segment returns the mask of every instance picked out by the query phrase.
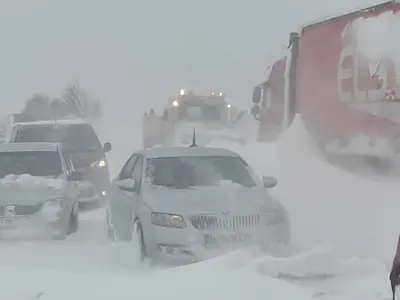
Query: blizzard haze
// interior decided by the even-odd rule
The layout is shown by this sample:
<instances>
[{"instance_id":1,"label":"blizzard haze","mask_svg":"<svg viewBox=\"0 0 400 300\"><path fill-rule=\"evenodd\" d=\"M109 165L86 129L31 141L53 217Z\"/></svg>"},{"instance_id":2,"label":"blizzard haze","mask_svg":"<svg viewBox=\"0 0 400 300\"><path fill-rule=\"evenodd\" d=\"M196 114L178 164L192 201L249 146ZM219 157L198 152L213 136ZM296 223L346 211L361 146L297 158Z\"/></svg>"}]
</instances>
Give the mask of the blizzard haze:
<instances>
[{"instance_id":1,"label":"blizzard haze","mask_svg":"<svg viewBox=\"0 0 400 300\"><path fill-rule=\"evenodd\" d=\"M297 31L300 25L378 3L372 0L303 1L241 0L112 0L1 0L0 5L0 71L2 116L20 110L25 100L36 92L59 96L67 83L75 80L93 96L102 101L104 116L96 128L103 142L110 141L114 148L108 156L112 180L129 156L142 145L141 131L142 115L151 107L160 113L168 98L182 88L192 88L199 92L222 91L230 102L244 109L250 108L252 87L265 79L266 68L285 53L290 31ZM400 227L398 197L400 191L397 182L377 182L359 178L324 162L311 138L306 134L300 117L278 143L260 144L254 141L244 147L220 142L214 144L236 150L253 165L259 174L276 176L280 181L272 193L287 206L293 222L293 237L297 252L290 257L278 258L251 252L239 251L196 265L161 271L129 263L134 249L120 245L112 245L108 242L103 210L83 214L79 233L67 240L53 243L36 243L32 242L0 244L0 268L0 281L5 282L7 299L35 299L33 295L45 295L39 300L84 299L110 299L118 291L122 299L136 297L135 289L143 295L151 290L151 297L168 299L162 290L175 299L187 299L191 292L204 299L204 291L213 290L212 299L228 298L233 299L264 299L268 293L277 299L366 300L380 300L390 298L387 274ZM370 25L360 29L360 38L364 37ZM65 282L72 282L75 288L65 291ZM23 289L15 289L20 281L27 282ZM198 282L204 282L204 290L198 291ZM186 288L177 294L178 283Z\"/></svg>"},{"instance_id":2,"label":"blizzard haze","mask_svg":"<svg viewBox=\"0 0 400 300\"><path fill-rule=\"evenodd\" d=\"M280 7L280 2L255 0L234 2L223 0L210 1L178 0L165 1L121 0L111 1L101 0L67 1L55 0L19 1L5 0L0 2L0 33L2 40L0 51L1 66L0 79L3 84L0 93L1 103L13 110L20 108L24 100L34 92L40 92L58 95L68 81L77 80L92 94L102 99L110 116L132 114L128 107L139 113L144 108L156 107L161 108L168 96L176 92L182 87L192 87L202 91L216 90L225 92L234 104L249 106L252 86L263 79L265 68L281 55L287 44L289 32L297 29L300 24L366 5L374 4L373 0L342 1L325 1L323 6L320 1L291 1Z\"/></svg>"}]
</instances>

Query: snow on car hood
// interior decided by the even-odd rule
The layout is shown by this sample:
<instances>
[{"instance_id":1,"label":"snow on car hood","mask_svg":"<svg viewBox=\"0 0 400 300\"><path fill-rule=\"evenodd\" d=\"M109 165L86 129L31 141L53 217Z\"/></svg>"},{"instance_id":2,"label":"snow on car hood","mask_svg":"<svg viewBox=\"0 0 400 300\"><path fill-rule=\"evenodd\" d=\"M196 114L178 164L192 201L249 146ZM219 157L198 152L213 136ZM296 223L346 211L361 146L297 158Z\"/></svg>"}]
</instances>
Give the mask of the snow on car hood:
<instances>
[{"instance_id":1,"label":"snow on car hood","mask_svg":"<svg viewBox=\"0 0 400 300\"><path fill-rule=\"evenodd\" d=\"M8 175L4 178L0 180L0 205L33 205L45 202L47 200L59 197L62 195L64 181L60 179L33 176L26 174L21 175Z\"/></svg>"},{"instance_id":2,"label":"snow on car hood","mask_svg":"<svg viewBox=\"0 0 400 300\"><path fill-rule=\"evenodd\" d=\"M263 206L265 208L268 203L272 203L266 194L264 189L259 187L249 188L234 184L224 184L220 186L212 187L196 187L188 189L177 189L154 186L149 184L144 187L147 191L143 194L147 196L144 200L153 211L161 212L187 214L196 214L221 212L228 209L231 214L246 214L259 213Z\"/></svg>"}]
</instances>

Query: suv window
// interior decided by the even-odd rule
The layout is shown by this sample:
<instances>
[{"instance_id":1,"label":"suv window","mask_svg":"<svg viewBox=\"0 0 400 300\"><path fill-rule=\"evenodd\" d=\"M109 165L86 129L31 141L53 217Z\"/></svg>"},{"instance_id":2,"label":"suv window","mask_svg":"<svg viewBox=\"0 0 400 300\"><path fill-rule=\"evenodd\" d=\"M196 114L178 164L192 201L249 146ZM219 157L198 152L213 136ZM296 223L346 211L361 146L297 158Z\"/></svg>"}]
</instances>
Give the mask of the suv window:
<instances>
[{"instance_id":1,"label":"suv window","mask_svg":"<svg viewBox=\"0 0 400 300\"><path fill-rule=\"evenodd\" d=\"M56 177L62 175L63 171L60 156L58 152L54 151L28 151L24 152L0 152L0 178L4 178L6 176L11 174L16 175L29 174L33 176L47 176Z\"/></svg>"},{"instance_id":2,"label":"suv window","mask_svg":"<svg viewBox=\"0 0 400 300\"><path fill-rule=\"evenodd\" d=\"M20 127L16 134L15 142L54 142L61 143L67 151L102 151L102 146L93 128L90 124L42 124L44 125L21 126Z\"/></svg>"}]
</instances>

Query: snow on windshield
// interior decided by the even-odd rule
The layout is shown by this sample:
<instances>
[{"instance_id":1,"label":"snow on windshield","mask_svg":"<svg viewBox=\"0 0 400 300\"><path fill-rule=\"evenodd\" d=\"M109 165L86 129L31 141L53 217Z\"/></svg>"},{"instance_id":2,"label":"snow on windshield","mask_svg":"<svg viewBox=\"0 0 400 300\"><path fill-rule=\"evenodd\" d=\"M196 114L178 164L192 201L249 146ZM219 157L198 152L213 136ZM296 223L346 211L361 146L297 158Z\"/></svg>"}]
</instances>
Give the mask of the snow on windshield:
<instances>
[{"instance_id":1,"label":"snow on windshield","mask_svg":"<svg viewBox=\"0 0 400 300\"><path fill-rule=\"evenodd\" d=\"M4 152L0 153L0 178L4 178L8 175L17 175L28 174L34 176L45 177L49 176L56 177L62 174L62 168L60 158L57 152L45 151L47 152L32 151L26 152Z\"/></svg>"},{"instance_id":2,"label":"snow on windshield","mask_svg":"<svg viewBox=\"0 0 400 300\"><path fill-rule=\"evenodd\" d=\"M146 171L146 176L153 185L164 186L179 188L187 188L195 186L217 186L228 181L242 186L251 187L257 186L246 164L241 158L235 157L206 156L202 157L194 156L189 157L176 157L154 158L148 160Z\"/></svg>"},{"instance_id":3,"label":"snow on windshield","mask_svg":"<svg viewBox=\"0 0 400 300\"><path fill-rule=\"evenodd\" d=\"M62 125L58 124L52 125L30 126L22 127L18 132L16 139L16 142L61 142L66 149L72 151L94 151L102 149L99 139L91 126L87 124L76 124Z\"/></svg>"}]
</instances>

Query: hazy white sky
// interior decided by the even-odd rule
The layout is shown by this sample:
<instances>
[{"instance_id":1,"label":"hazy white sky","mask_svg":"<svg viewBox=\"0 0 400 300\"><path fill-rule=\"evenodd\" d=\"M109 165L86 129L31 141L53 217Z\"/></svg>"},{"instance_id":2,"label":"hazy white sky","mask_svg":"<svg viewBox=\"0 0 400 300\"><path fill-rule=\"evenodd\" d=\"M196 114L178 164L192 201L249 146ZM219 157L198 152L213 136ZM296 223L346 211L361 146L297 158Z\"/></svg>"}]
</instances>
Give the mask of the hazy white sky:
<instances>
[{"instance_id":1,"label":"hazy white sky","mask_svg":"<svg viewBox=\"0 0 400 300\"><path fill-rule=\"evenodd\" d=\"M69 0L0 0L0 77L1 83L0 96L3 114L20 108L24 100L34 92L44 92L55 96L61 93L63 86L69 81L77 79L90 93L102 99L109 115L116 115L141 112L152 106L160 108L169 96L180 88L193 86L200 91L219 90L225 92L231 101L244 107L250 104L253 85L261 81L266 67L276 58L280 56L287 43L289 32L297 30L300 24L377 2L372 0L293 0L287 1L265 0Z\"/></svg>"}]
</instances>

